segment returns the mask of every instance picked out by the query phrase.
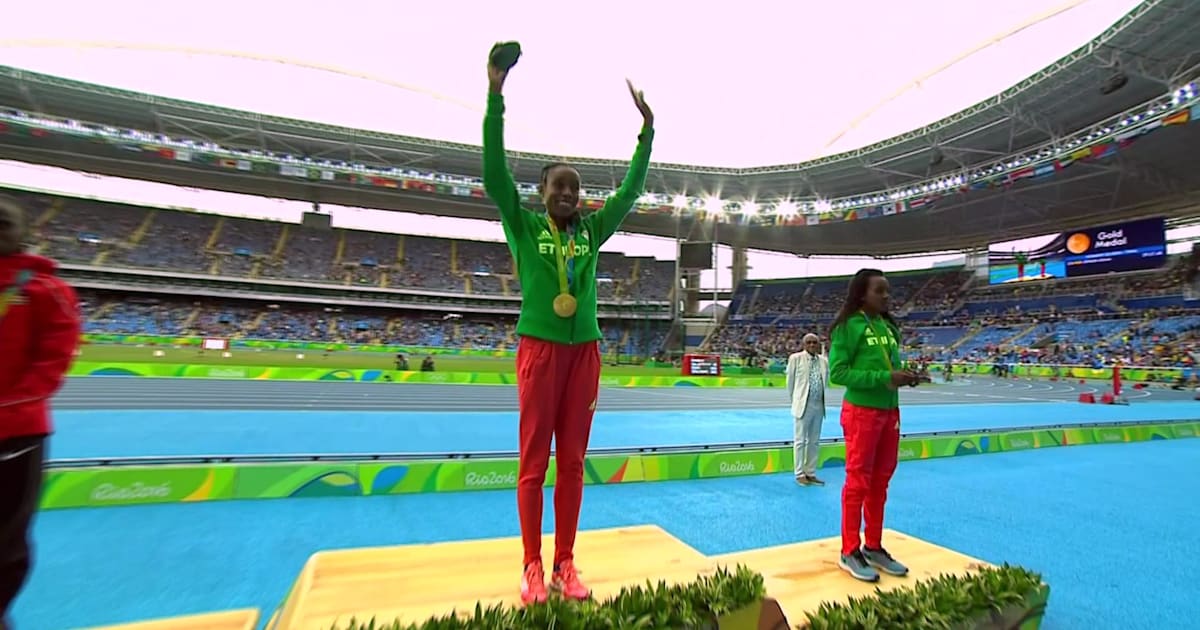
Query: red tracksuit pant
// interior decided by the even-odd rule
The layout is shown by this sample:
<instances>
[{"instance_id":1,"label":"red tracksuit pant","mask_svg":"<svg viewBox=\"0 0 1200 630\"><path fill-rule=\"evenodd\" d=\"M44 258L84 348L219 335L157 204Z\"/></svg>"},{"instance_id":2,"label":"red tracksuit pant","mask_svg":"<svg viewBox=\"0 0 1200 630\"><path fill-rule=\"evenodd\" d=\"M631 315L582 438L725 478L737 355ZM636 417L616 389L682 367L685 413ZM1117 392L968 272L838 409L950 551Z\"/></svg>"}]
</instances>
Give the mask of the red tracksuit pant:
<instances>
[{"instance_id":1,"label":"red tracksuit pant","mask_svg":"<svg viewBox=\"0 0 1200 630\"><path fill-rule=\"evenodd\" d=\"M570 346L522 336L517 349L517 375L520 416L519 425L520 454L517 499L524 550L524 566L541 559L541 539L544 483L549 461L552 437L555 443L556 475L554 494L555 524L555 565L573 559L573 550L582 499L585 454L598 395L601 360L597 341Z\"/></svg>"},{"instance_id":2,"label":"red tracksuit pant","mask_svg":"<svg viewBox=\"0 0 1200 630\"><path fill-rule=\"evenodd\" d=\"M860 547L860 526L865 519L865 547L881 548L884 511L889 483L897 466L900 431L900 409L883 410L859 406L843 401L841 420L846 446L846 476L842 498L843 507L842 530L842 555L848 555Z\"/></svg>"}]
</instances>

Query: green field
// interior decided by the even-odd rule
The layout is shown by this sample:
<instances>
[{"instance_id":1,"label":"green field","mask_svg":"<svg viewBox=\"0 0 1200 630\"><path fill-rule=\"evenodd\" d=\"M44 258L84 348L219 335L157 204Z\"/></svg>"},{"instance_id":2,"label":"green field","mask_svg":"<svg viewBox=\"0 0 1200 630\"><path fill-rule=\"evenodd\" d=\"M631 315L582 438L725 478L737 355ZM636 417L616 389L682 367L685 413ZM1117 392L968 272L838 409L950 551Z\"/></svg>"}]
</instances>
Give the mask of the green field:
<instances>
[{"instance_id":1,"label":"green field","mask_svg":"<svg viewBox=\"0 0 1200 630\"><path fill-rule=\"evenodd\" d=\"M95 344L83 346L78 361L120 363L159 363L205 365L226 365L268 367L300 367L342 369L369 369L394 370L394 355L380 352L335 351L330 353L308 351L235 348L227 358L219 351L202 351L193 347L143 347L124 345ZM467 357L443 354L435 356L436 371L444 372L515 373L514 358ZM680 376L677 368L659 368L630 365L609 365L605 364L601 373L611 376ZM418 371L424 355L408 354L409 368Z\"/></svg>"}]
</instances>

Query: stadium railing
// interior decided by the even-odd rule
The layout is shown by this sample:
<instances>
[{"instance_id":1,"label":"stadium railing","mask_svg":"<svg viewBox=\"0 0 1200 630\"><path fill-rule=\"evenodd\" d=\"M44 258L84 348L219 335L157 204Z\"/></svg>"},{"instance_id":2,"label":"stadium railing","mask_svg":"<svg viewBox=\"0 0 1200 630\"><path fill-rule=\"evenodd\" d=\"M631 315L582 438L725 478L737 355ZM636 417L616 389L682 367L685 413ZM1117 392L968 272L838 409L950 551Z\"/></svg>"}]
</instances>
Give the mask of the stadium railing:
<instances>
[{"instance_id":1,"label":"stadium railing","mask_svg":"<svg viewBox=\"0 0 1200 630\"><path fill-rule=\"evenodd\" d=\"M1071 380L1069 379L1111 381L1113 377L1113 366L1096 367L1089 365L1055 364L1037 364L987 361L973 362L956 361L951 364L953 368L952 376L963 375L991 375L996 365L1005 365L1009 370L1007 376L1015 378L1025 378ZM1181 367L1122 365L1120 369L1120 375L1123 381L1133 383L1172 383L1193 373L1193 369ZM931 373L942 373L945 369L945 362L933 362L928 365Z\"/></svg>"}]
</instances>

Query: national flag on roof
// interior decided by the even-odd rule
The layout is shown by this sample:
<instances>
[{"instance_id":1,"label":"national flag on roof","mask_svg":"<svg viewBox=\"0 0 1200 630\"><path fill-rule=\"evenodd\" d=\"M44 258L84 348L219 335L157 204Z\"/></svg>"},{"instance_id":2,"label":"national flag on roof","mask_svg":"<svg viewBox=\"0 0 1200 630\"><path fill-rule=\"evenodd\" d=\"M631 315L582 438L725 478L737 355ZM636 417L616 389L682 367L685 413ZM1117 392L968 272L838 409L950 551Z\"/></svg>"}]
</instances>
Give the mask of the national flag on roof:
<instances>
[{"instance_id":1,"label":"national flag on roof","mask_svg":"<svg viewBox=\"0 0 1200 630\"><path fill-rule=\"evenodd\" d=\"M1185 109L1164 118L1162 121L1163 126L1185 124L1191 120L1191 110Z\"/></svg>"},{"instance_id":2,"label":"national flag on roof","mask_svg":"<svg viewBox=\"0 0 1200 630\"><path fill-rule=\"evenodd\" d=\"M1033 175L1036 178L1043 177L1054 174L1060 168L1057 163L1049 163L1035 167Z\"/></svg>"}]
</instances>

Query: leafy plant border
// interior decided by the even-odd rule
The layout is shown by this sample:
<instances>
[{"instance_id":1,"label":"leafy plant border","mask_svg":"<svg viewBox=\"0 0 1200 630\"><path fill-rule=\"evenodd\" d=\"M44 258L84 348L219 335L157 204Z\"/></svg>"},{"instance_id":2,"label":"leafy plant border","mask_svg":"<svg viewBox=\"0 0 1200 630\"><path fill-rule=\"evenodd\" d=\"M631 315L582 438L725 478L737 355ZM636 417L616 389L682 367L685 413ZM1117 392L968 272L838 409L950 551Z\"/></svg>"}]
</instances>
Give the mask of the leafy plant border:
<instances>
[{"instance_id":1,"label":"leafy plant border","mask_svg":"<svg viewBox=\"0 0 1200 630\"><path fill-rule=\"evenodd\" d=\"M1021 567L1006 564L999 566L975 566L969 575L943 574L902 588L886 591L877 588L871 595L850 598L847 602L825 602L815 611L807 613L805 621L798 627L810 630L840 630L882 628L901 630L959 630L997 628L1030 630L1040 624L1049 596L1049 586L1044 583L1040 574Z\"/></svg>"},{"instance_id":2,"label":"leafy plant border","mask_svg":"<svg viewBox=\"0 0 1200 630\"><path fill-rule=\"evenodd\" d=\"M418 623L351 619L343 625L337 622L329 630L622 630L626 629L725 630L723 622L768 599L762 575L740 564L733 571L721 566L713 575L701 576L691 583L670 586L664 581L623 588L618 594L603 601L576 602L559 599L520 608L502 604L487 607L477 603L472 614L463 615L456 611ZM968 575L945 574L904 587L854 598L844 602L825 602L796 627L811 630L860 630L864 629L915 630L962 630L996 628L1031 630L1039 625L1049 597L1049 588L1042 580L1041 575L1027 569L1006 564L998 567L978 566Z\"/></svg>"},{"instance_id":3,"label":"leafy plant border","mask_svg":"<svg viewBox=\"0 0 1200 630\"><path fill-rule=\"evenodd\" d=\"M690 583L675 585L648 581L643 585L623 587L619 593L603 601L592 600L580 602L554 598L544 603L521 607L502 604L486 607L477 602L472 615L461 615L456 611L418 623L402 623L398 620L380 622L374 618L363 623L352 617L346 625L335 624L330 630L598 630L669 628L683 630L718 630L720 619L763 601L766 595L763 576L743 565L738 565L733 571L721 566L711 575L702 575Z\"/></svg>"}]
</instances>

